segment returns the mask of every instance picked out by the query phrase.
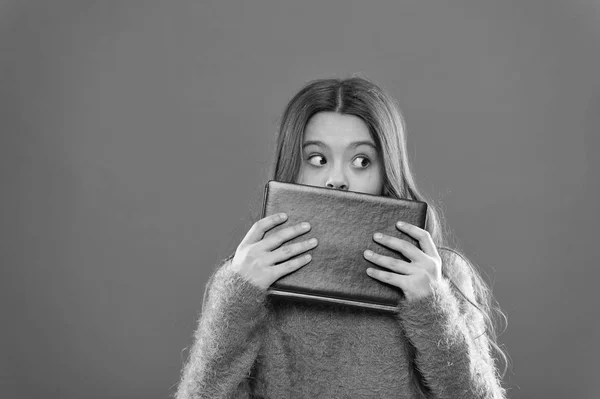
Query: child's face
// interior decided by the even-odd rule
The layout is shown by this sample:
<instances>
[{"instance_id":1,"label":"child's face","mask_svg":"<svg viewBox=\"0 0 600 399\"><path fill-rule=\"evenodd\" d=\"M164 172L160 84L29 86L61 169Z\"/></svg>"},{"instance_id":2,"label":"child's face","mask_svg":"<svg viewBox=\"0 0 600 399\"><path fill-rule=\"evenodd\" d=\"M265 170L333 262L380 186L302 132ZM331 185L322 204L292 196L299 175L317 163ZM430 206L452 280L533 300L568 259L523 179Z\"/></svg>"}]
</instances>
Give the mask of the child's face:
<instances>
[{"instance_id":1,"label":"child's face","mask_svg":"<svg viewBox=\"0 0 600 399\"><path fill-rule=\"evenodd\" d=\"M381 195L383 186L383 176L380 155L376 150L374 141L371 139L367 125L359 117L332 112L321 112L314 115L309 121L305 130L302 154L302 161L297 183L372 194Z\"/></svg>"}]
</instances>

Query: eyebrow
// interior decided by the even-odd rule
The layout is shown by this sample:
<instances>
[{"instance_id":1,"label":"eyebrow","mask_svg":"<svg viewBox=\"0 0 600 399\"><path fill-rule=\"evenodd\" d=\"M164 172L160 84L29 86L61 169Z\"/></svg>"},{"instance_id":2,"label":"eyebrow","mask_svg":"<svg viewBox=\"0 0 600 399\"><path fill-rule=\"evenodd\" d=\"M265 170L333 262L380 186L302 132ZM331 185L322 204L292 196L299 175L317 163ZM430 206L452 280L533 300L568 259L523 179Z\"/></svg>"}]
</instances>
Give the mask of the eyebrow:
<instances>
[{"instance_id":1,"label":"eyebrow","mask_svg":"<svg viewBox=\"0 0 600 399\"><path fill-rule=\"evenodd\" d=\"M365 141L357 141L351 142L348 147L353 149L361 145L366 145L371 147L375 150L377 150L375 145L373 142L364 140ZM321 141L317 140L310 140L303 143L302 147L303 149L308 146L311 145L315 145L325 147L329 147L327 144Z\"/></svg>"}]
</instances>

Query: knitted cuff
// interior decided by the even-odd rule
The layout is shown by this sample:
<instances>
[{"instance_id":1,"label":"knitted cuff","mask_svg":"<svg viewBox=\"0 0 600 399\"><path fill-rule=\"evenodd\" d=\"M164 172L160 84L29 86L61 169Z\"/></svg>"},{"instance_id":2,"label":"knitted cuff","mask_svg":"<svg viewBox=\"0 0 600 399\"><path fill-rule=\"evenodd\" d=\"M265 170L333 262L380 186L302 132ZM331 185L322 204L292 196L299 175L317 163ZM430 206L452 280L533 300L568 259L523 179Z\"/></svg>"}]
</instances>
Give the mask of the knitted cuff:
<instances>
[{"instance_id":1,"label":"knitted cuff","mask_svg":"<svg viewBox=\"0 0 600 399\"><path fill-rule=\"evenodd\" d=\"M209 305L211 308L218 307L221 311L229 313L231 317L241 319L250 319L266 315L266 303L267 291L263 290L257 286L253 284L231 268L230 264L226 264L216 272L213 283L210 289L210 294Z\"/></svg>"},{"instance_id":2,"label":"knitted cuff","mask_svg":"<svg viewBox=\"0 0 600 399\"><path fill-rule=\"evenodd\" d=\"M445 277L441 280L431 285L432 294L426 297L411 301L404 300L399 304L397 317L400 319L409 337L416 339L439 340L439 337L448 335L447 333L456 327L456 323L460 320L460 316L458 302L452 293L449 281Z\"/></svg>"}]
</instances>

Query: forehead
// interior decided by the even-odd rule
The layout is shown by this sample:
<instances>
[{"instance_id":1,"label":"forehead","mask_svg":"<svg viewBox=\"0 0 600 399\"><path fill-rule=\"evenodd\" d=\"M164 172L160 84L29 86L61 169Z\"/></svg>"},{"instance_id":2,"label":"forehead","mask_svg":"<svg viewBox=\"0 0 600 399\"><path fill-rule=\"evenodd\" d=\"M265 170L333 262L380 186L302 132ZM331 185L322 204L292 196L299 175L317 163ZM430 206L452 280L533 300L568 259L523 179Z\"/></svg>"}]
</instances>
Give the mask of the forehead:
<instances>
[{"instance_id":1,"label":"forehead","mask_svg":"<svg viewBox=\"0 0 600 399\"><path fill-rule=\"evenodd\" d=\"M304 141L313 140L318 140L326 142L334 142L339 143L356 141L361 140L365 140L372 141L368 127L362 119L353 115L348 115L332 112L320 112L311 117L306 127L304 134Z\"/></svg>"}]
</instances>

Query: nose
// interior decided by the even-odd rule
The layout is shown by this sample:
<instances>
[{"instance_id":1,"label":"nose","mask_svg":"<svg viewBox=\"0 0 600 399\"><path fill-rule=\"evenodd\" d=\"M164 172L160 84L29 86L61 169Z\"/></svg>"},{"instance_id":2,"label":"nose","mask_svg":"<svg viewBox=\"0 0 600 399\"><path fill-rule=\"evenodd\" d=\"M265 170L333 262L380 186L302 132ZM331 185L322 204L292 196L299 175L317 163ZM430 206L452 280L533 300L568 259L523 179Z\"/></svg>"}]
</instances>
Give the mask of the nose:
<instances>
[{"instance_id":1,"label":"nose","mask_svg":"<svg viewBox=\"0 0 600 399\"><path fill-rule=\"evenodd\" d=\"M328 188L342 190L348 190L348 183L346 179L342 176L340 175L331 175L333 176L329 176L326 182L326 187Z\"/></svg>"}]
</instances>

